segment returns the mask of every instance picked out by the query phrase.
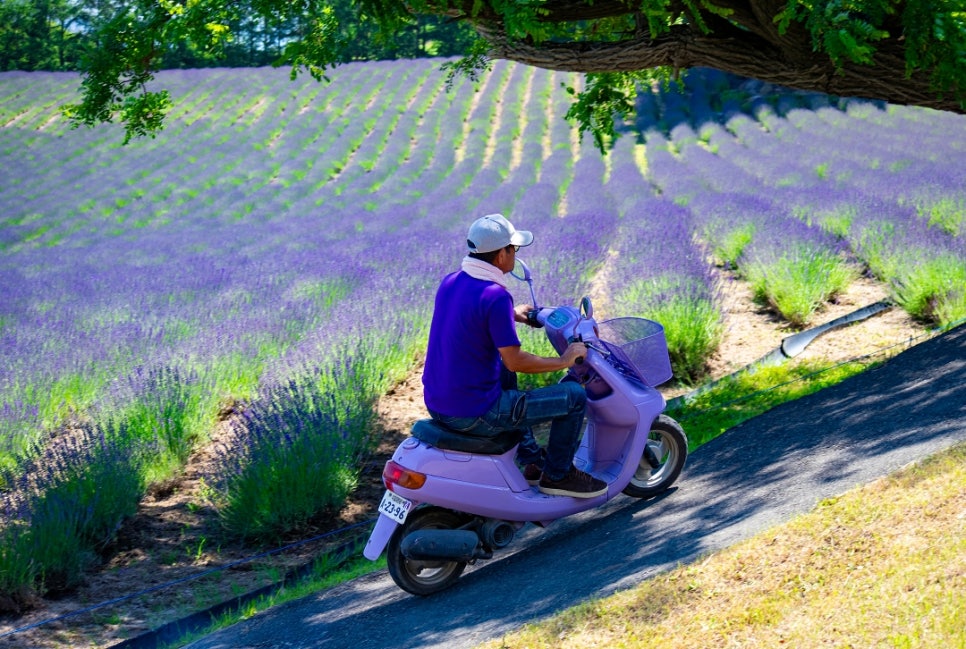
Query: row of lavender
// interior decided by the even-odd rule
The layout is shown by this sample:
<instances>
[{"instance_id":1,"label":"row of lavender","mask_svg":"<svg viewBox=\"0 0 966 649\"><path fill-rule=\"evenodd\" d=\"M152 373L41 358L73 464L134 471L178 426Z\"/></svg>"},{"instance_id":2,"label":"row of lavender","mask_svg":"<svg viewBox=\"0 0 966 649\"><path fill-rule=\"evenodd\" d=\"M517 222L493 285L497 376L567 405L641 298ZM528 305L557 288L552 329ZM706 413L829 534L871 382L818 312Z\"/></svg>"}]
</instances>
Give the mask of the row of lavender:
<instances>
[{"instance_id":1,"label":"row of lavender","mask_svg":"<svg viewBox=\"0 0 966 649\"><path fill-rule=\"evenodd\" d=\"M666 197L688 207L699 220L699 236L710 244L721 261L739 266L760 293L794 324L805 325L822 302L843 289L857 272L869 271L890 286L894 300L920 319L946 325L966 317L966 148L962 116L886 106L874 102L834 100L824 96L778 92L764 84L710 72L710 81L728 100L727 119L719 119L699 107L653 123L643 134L649 145L650 177ZM737 101L746 112L733 113Z\"/></svg>"},{"instance_id":2,"label":"row of lavender","mask_svg":"<svg viewBox=\"0 0 966 649\"><path fill-rule=\"evenodd\" d=\"M106 530L135 506L145 483L172 475L210 428L217 410L233 407L238 425L210 482L220 493L218 505L232 532L262 539L285 532L345 498L367 446L372 401L410 365L426 327L426 306L441 273L458 264L466 221L477 210L508 209L537 178L543 158L525 159L521 149L487 144L521 139L513 131L537 127L548 149L571 143L549 122L563 123L555 76L502 65L488 79L481 95L442 93L444 78L433 65L351 66L310 103L284 98L292 86L280 71L215 72L211 89L190 72L166 75L195 110L174 118L162 138L123 149L104 142L104 131L67 131L54 115L55 104L71 99L60 77L43 75L55 97L46 112L35 109L38 74L3 79L16 88L4 103L3 151L11 160L23 158L1 198L14 207L3 228L4 322L3 437L8 474L0 561L1 589L68 587ZM569 180L571 167L562 163L548 184L548 219ZM71 444L47 443L46 431L69 425Z\"/></svg>"},{"instance_id":3,"label":"row of lavender","mask_svg":"<svg viewBox=\"0 0 966 649\"><path fill-rule=\"evenodd\" d=\"M826 139L813 151L828 160L812 171L780 150L797 131L809 138L809 123L784 96L741 82L731 99L755 92L727 113L696 101L685 119L667 108L681 96L659 92L660 119L642 122L644 148L626 136L604 161L561 119L568 103L561 75L503 63L483 79L480 91L445 92L437 61L345 66L328 85L293 83L279 70L165 73L180 105L162 137L122 148L117 130L67 131L55 107L71 98L77 79L66 75L0 75L0 147L8 180L0 186L0 202L8 207L0 232L0 360L6 369L0 380L0 454L20 487L8 492L0 575L23 570L22 557L35 556L47 583L69 582L89 545L137 502L142 484L173 473L208 431L218 409L235 408L239 425L213 479L229 529L264 538L292 528L344 497L367 446L371 403L409 365L425 334L427 310L438 276L458 264L463 230L472 216L499 210L539 234L527 257L537 272L542 302L568 301L585 292L606 296L602 312L648 315L666 323L680 376L696 373L716 344L721 320L706 248L741 230L751 242L739 254L766 249L768 227L819 252L839 253L848 239L827 234L837 220L799 200L814 186L844 192L860 185L862 165L846 179L835 161L848 154ZM831 107L823 120L841 120L844 130L885 133L916 123L946 160L961 154L961 140L937 137L935 113L849 104L846 111ZM888 168L893 185L907 184L919 198L931 196L900 149L863 169L870 176ZM59 518L65 499L84 502L87 520L72 522L73 546ZM47 445L46 431L62 426L73 421L84 444ZM696 74L691 85L718 88L721 77ZM128 496L106 503L97 499L109 493ZM252 516L270 509L270 520Z\"/></svg>"}]
</instances>

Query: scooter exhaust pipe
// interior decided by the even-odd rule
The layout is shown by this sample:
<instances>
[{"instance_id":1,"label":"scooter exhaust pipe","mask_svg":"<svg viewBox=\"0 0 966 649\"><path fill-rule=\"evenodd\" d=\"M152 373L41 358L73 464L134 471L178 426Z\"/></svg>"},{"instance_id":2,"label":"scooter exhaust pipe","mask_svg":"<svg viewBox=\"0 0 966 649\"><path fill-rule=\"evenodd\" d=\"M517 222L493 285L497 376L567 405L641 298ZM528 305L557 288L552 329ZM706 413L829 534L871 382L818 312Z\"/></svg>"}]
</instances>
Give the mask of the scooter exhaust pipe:
<instances>
[{"instance_id":1,"label":"scooter exhaust pipe","mask_svg":"<svg viewBox=\"0 0 966 649\"><path fill-rule=\"evenodd\" d=\"M493 554L482 549L479 536L473 531L465 530L425 529L415 531L407 535L400 544L400 551L406 558L416 560L444 560L468 562L477 559L489 559Z\"/></svg>"},{"instance_id":2,"label":"scooter exhaust pipe","mask_svg":"<svg viewBox=\"0 0 966 649\"><path fill-rule=\"evenodd\" d=\"M491 548L498 549L506 547L512 540L516 531L514 526L510 523L506 521L493 519L489 519L483 525L480 534L485 546Z\"/></svg>"}]
</instances>

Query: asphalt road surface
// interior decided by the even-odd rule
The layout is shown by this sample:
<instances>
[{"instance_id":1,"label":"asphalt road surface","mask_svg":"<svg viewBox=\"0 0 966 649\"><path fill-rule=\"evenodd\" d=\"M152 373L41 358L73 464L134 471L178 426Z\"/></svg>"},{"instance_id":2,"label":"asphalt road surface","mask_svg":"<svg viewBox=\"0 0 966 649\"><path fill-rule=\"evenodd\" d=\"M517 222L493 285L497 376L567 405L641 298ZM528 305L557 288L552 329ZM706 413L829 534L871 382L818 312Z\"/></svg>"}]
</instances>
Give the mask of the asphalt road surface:
<instances>
[{"instance_id":1,"label":"asphalt road surface","mask_svg":"<svg viewBox=\"0 0 966 649\"><path fill-rule=\"evenodd\" d=\"M467 571L455 587L425 599L398 590L385 570L272 609L190 644L191 649L296 648L452 648L471 647L591 598L601 597L633 586L657 574L729 546L813 508L817 502L873 480L966 439L966 325L915 346L873 370L805 398L784 405L732 429L694 452L675 487L658 499L641 501L622 496L593 511L559 521L542 530L529 525L504 553Z\"/></svg>"}]
</instances>

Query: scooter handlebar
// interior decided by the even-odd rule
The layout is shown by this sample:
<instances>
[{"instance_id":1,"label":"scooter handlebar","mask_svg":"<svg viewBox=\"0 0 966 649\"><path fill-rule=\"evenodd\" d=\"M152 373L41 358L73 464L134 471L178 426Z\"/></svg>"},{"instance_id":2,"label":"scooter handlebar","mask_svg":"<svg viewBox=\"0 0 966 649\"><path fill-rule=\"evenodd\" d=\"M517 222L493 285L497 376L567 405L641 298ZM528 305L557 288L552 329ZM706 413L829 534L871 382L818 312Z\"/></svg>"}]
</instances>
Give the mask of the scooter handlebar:
<instances>
[{"instance_id":1,"label":"scooter handlebar","mask_svg":"<svg viewBox=\"0 0 966 649\"><path fill-rule=\"evenodd\" d=\"M527 323L530 327L537 328L541 328L545 325L538 318L540 311L538 308L534 308L527 311L526 316Z\"/></svg>"},{"instance_id":2,"label":"scooter handlebar","mask_svg":"<svg viewBox=\"0 0 966 649\"><path fill-rule=\"evenodd\" d=\"M568 338L568 344L572 344L576 342L583 342L582 337L578 335ZM585 360L584 356L579 356L574 359L574 365L582 365Z\"/></svg>"},{"instance_id":3,"label":"scooter handlebar","mask_svg":"<svg viewBox=\"0 0 966 649\"><path fill-rule=\"evenodd\" d=\"M532 310L527 313L528 322L532 319L536 320L545 330L550 342L559 354L563 354L568 345L574 342L585 342L585 337L593 341L596 337L596 325L592 319L582 316L576 308L568 306L561 307L544 307ZM575 360L575 364L582 364L587 360L583 355L579 360Z\"/></svg>"}]
</instances>

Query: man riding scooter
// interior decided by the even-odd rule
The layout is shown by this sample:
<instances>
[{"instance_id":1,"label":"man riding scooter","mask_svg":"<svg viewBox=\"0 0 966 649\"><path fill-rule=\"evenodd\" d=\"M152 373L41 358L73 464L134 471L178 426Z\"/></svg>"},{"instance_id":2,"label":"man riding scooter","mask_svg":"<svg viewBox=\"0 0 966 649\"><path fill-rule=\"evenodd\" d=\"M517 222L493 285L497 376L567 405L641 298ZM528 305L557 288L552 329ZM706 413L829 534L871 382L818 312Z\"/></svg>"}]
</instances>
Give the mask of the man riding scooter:
<instances>
[{"instance_id":1,"label":"man riding scooter","mask_svg":"<svg viewBox=\"0 0 966 649\"><path fill-rule=\"evenodd\" d=\"M527 323L532 304L515 306L507 287L506 274L514 268L516 250L533 242L532 232L518 230L501 214L490 214L474 221L467 234L468 255L462 261L461 269L444 277L437 291L423 377L425 405L433 419L454 431L472 437L494 437L506 431L520 431L521 443L516 454L528 478L539 476L538 490L545 494L589 499L607 493L607 484L572 465L579 445L587 398L584 388L573 380L527 391L505 388L501 383L501 366L510 372L543 373L570 368L588 353L583 343L572 342L559 357L541 357L523 350L514 323ZM549 420L551 424L546 453L536 445L529 427Z\"/></svg>"},{"instance_id":2,"label":"man riding scooter","mask_svg":"<svg viewBox=\"0 0 966 649\"><path fill-rule=\"evenodd\" d=\"M473 223L468 234L469 254L458 271L444 277L437 294L423 379L426 405L434 418L415 421L410 436L401 441L383 470L384 493L378 516L362 554L375 562L385 550L388 572L398 587L422 597L447 589L459 579L466 566L495 556L528 522L543 528L555 520L600 506L620 494L646 499L667 491L680 474L687 457L688 439L680 425L662 412L667 402L655 387L673 377L664 332L661 323L638 317L621 317L597 322L590 297L582 297L578 305L515 307L506 286L509 276L529 284L532 303L537 303L529 267L516 257L516 247L531 244L532 234L515 229L503 216L489 215ZM516 322L538 325L560 358L546 358L522 351L515 329ZM544 372L568 368L567 376L556 385L529 391L515 389L515 372ZM539 422L551 422L546 454L536 443L528 427Z\"/></svg>"}]
</instances>

